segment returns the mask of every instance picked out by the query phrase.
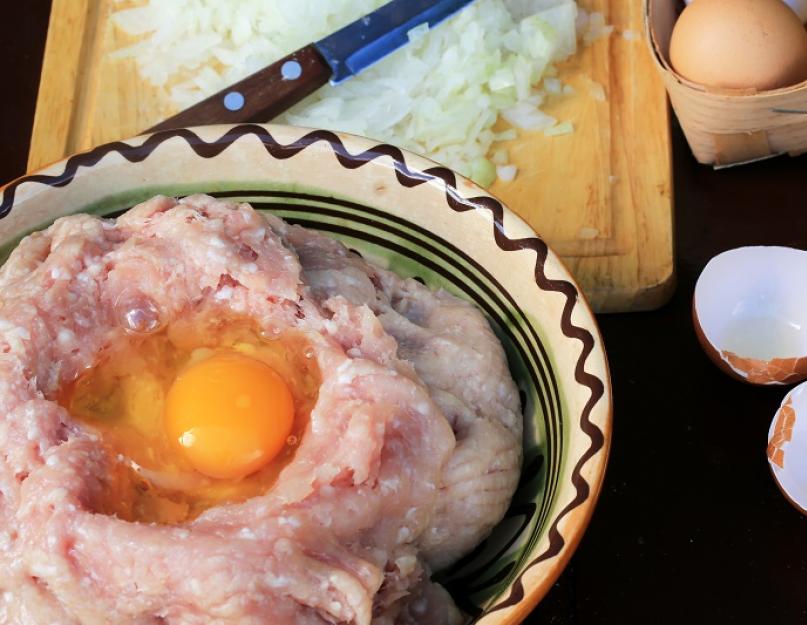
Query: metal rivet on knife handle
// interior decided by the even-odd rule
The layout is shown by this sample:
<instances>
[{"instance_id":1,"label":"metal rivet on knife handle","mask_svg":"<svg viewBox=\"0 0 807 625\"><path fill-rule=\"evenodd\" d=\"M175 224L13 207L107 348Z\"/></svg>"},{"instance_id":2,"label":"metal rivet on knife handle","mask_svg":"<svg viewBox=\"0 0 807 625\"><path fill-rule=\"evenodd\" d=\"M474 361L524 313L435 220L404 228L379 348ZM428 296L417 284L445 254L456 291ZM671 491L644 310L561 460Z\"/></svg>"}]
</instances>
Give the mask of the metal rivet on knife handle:
<instances>
[{"instance_id":1,"label":"metal rivet on knife handle","mask_svg":"<svg viewBox=\"0 0 807 625\"><path fill-rule=\"evenodd\" d=\"M336 84L365 69L409 42L411 30L425 25L432 28L475 0L390 0L374 11L319 41L303 48L150 129L149 132L198 125L221 123L263 122L271 120L328 82Z\"/></svg>"},{"instance_id":2,"label":"metal rivet on knife handle","mask_svg":"<svg viewBox=\"0 0 807 625\"><path fill-rule=\"evenodd\" d=\"M277 116L327 83L333 71L313 45L309 45L225 89L146 131L150 132L198 125L252 122L266 122Z\"/></svg>"},{"instance_id":3,"label":"metal rivet on knife handle","mask_svg":"<svg viewBox=\"0 0 807 625\"><path fill-rule=\"evenodd\" d=\"M281 73L282 77L286 80L297 80L302 74L302 68L300 64L296 61L291 60L284 63L281 68Z\"/></svg>"},{"instance_id":4,"label":"metal rivet on knife handle","mask_svg":"<svg viewBox=\"0 0 807 625\"><path fill-rule=\"evenodd\" d=\"M234 91L229 91L224 97L223 102L226 109L230 111L237 111L241 109L245 105L245 100L244 96L240 92Z\"/></svg>"}]
</instances>

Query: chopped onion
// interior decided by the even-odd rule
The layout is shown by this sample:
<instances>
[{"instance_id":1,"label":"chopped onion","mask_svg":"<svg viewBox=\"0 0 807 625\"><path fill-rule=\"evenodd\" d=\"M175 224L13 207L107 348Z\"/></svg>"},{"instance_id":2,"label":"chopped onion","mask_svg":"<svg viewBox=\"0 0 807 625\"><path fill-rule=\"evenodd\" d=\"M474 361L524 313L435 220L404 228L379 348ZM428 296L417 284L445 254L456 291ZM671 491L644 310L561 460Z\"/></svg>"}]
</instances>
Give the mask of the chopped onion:
<instances>
[{"instance_id":1,"label":"chopped onion","mask_svg":"<svg viewBox=\"0 0 807 625\"><path fill-rule=\"evenodd\" d=\"M570 134L574 132L574 127L572 123L568 121L565 121L554 126L544 131L545 136L557 136L566 135Z\"/></svg>"},{"instance_id":2,"label":"chopped onion","mask_svg":"<svg viewBox=\"0 0 807 625\"><path fill-rule=\"evenodd\" d=\"M469 177L484 187L490 186L495 181L497 173L497 168L491 161L483 157L479 157L471 163L471 169L469 173Z\"/></svg>"},{"instance_id":3,"label":"chopped onion","mask_svg":"<svg viewBox=\"0 0 807 625\"><path fill-rule=\"evenodd\" d=\"M605 89L603 85L594 80L590 80L589 88L589 92L593 99L597 101L602 102L606 101L606 94Z\"/></svg>"},{"instance_id":4,"label":"chopped onion","mask_svg":"<svg viewBox=\"0 0 807 625\"><path fill-rule=\"evenodd\" d=\"M544 88L547 93L555 95L561 94L563 89L563 85L559 79L552 77L546 77L543 82Z\"/></svg>"},{"instance_id":5,"label":"chopped onion","mask_svg":"<svg viewBox=\"0 0 807 625\"><path fill-rule=\"evenodd\" d=\"M554 126L557 121L555 118L544 113L539 109L533 107L527 104L518 104L510 108L502 111L502 117L514 126L524 130L543 130Z\"/></svg>"},{"instance_id":6,"label":"chopped onion","mask_svg":"<svg viewBox=\"0 0 807 625\"><path fill-rule=\"evenodd\" d=\"M283 115L278 121L356 133L420 152L487 186L496 178L496 166L486 157L494 142L516 138L515 131L493 132L493 128L500 116L520 130L547 130L556 127L557 120L538 109L545 95L537 85L552 93L564 92L553 64L575 53L578 36L601 35L609 28L599 14L585 15L585 30L578 22L578 8L575 0L478 0L435 29L419 26L408 33L411 43L340 86L326 86ZM162 90L178 110L186 108L310 42L326 35L384 4L386 0L207 0L147 0L142 7L115 11L112 20L117 27L141 40L113 53L116 58L135 58L140 76Z\"/></svg>"},{"instance_id":7,"label":"chopped onion","mask_svg":"<svg viewBox=\"0 0 807 625\"><path fill-rule=\"evenodd\" d=\"M507 141L514 140L518 138L518 134L516 130L511 128L495 134L494 137L494 141L500 142L501 141Z\"/></svg>"},{"instance_id":8,"label":"chopped onion","mask_svg":"<svg viewBox=\"0 0 807 625\"><path fill-rule=\"evenodd\" d=\"M586 46L590 45L595 41L601 38L608 37L614 32L614 25L607 25L603 13L595 12L589 15L589 17L586 30L583 35L583 41Z\"/></svg>"},{"instance_id":9,"label":"chopped onion","mask_svg":"<svg viewBox=\"0 0 807 625\"><path fill-rule=\"evenodd\" d=\"M507 150L503 149L498 149L492 154L491 160L495 165L499 166L503 165L507 165L509 160L509 156Z\"/></svg>"},{"instance_id":10,"label":"chopped onion","mask_svg":"<svg viewBox=\"0 0 807 625\"><path fill-rule=\"evenodd\" d=\"M504 182L510 182L515 179L517 172L517 167L513 165L509 165L505 166L498 166L496 169L497 177Z\"/></svg>"}]
</instances>

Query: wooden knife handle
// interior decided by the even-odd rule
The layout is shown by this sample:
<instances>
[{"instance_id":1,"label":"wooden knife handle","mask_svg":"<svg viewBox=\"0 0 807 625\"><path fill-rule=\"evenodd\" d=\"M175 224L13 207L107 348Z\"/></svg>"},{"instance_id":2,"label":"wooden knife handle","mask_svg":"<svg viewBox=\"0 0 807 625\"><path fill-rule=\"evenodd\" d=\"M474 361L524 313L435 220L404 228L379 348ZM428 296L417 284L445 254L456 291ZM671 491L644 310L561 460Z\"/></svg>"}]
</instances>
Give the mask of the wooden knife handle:
<instances>
[{"instance_id":1,"label":"wooden knife handle","mask_svg":"<svg viewBox=\"0 0 807 625\"><path fill-rule=\"evenodd\" d=\"M146 133L191 126L223 123L266 122L277 116L327 83L333 71L313 45L308 45L278 61L147 130Z\"/></svg>"}]
</instances>

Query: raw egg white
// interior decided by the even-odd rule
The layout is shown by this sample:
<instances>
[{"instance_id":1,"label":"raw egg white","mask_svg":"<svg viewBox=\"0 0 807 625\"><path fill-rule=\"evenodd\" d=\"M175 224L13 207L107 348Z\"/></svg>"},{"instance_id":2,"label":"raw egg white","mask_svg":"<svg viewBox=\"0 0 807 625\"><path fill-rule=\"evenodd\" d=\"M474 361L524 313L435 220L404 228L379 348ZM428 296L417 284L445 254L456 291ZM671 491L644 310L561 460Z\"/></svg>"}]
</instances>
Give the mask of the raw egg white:
<instances>
[{"instance_id":1,"label":"raw egg white","mask_svg":"<svg viewBox=\"0 0 807 625\"><path fill-rule=\"evenodd\" d=\"M674 28L670 45L670 59L675 71L688 80L712 88L762 91L790 86L807 80L807 32L798 16L781 0L695 0L683 11Z\"/></svg>"},{"instance_id":2,"label":"raw egg white","mask_svg":"<svg viewBox=\"0 0 807 625\"><path fill-rule=\"evenodd\" d=\"M126 337L110 347L98 363L61 392L59 401L76 420L99 434L115 460L104 484L103 492L94 505L98 511L131 521L179 523L193 518L208 508L223 503L241 501L266 492L292 457L317 397L319 374L309 341L301 333L287 332L265 339L247 322L220 320L179 324L155 335Z\"/></svg>"}]
</instances>

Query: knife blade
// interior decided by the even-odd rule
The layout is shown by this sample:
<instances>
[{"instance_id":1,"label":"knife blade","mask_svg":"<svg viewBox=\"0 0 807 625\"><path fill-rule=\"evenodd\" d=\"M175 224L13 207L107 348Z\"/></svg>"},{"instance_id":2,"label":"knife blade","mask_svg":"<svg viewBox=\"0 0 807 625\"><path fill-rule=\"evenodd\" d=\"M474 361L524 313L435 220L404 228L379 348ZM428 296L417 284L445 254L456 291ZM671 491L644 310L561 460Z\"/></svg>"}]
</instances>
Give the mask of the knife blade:
<instances>
[{"instance_id":1,"label":"knife blade","mask_svg":"<svg viewBox=\"0 0 807 625\"><path fill-rule=\"evenodd\" d=\"M337 84L362 71L406 44L413 29L425 24L431 29L475 0L392 0L375 11L368 14L323 39L302 48L145 131L150 132L197 125L221 123L265 122L272 119L329 82Z\"/></svg>"}]
</instances>

